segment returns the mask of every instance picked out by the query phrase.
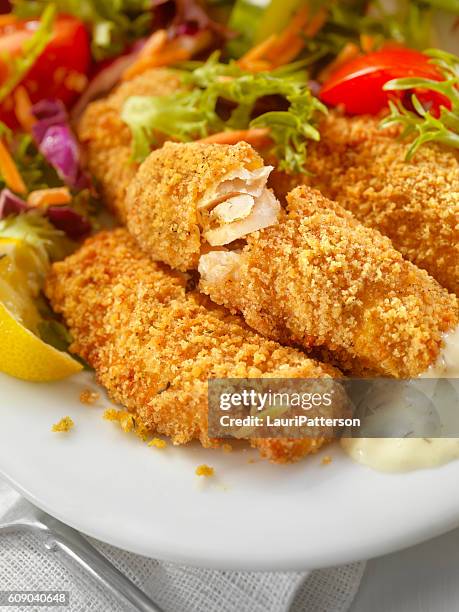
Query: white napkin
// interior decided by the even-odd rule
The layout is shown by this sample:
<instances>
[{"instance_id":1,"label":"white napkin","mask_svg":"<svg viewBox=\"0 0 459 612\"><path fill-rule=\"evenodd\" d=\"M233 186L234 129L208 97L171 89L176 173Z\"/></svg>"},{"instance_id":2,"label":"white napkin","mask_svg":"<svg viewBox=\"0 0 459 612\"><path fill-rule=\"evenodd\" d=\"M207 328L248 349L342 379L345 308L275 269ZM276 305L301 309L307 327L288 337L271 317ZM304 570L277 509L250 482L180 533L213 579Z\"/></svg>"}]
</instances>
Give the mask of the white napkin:
<instances>
[{"instance_id":1,"label":"white napkin","mask_svg":"<svg viewBox=\"0 0 459 612\"><path fill-rule=\"evenodd\" d=\"M347 612L358 588L366 564L358 563L339 568L307 572L229 572L200 569L156 561L118 549L94 540L90 541L125 574L167 612L288 612ZM39 539L30 534L19 533L0 536L0 590L70 590L70 612L131 612L131 608L121 605L77 567L70 569L60 563L52 553L45 551ZM52 612L61 608L46 608L40 610ZM16 608L7 608L13 612Z\"/></svg>"},{"instance_id":2,"label":"white napkin","mask_svg":"<svg viewBox=\"0 0 459 612\"><path fill-rule=\"evenodd\" d=\"M88 538L94 546L139 587L167 612L346 612L354 598L361 580L365 564L359 563L333 569L310 572L243 572L217 571L184 566L158 561L127 552L94 539ZM33 534L21 531L16 533L0 533L0 590L53 590L70 591L70 612L132 612L131 608L121 604L76 565L63 565L53 552L46 550L41 539ZM10 485L0 477L0 500L11 491ZM40 610L53 612L56 608L41 607ZM9 607L11 611L32 609Z\"/></svg>"}]
</instances>

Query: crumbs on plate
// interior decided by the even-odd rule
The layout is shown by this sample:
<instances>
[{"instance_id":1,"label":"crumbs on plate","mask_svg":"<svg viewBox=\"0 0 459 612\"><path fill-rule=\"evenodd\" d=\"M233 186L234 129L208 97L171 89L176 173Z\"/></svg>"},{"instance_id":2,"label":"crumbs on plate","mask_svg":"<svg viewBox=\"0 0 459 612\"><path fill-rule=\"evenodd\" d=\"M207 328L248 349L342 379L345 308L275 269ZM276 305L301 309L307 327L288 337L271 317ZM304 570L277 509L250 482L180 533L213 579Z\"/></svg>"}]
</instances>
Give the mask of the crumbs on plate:
<instances>
[{"instance_id":1,"label":"crumbs on plate","mask_svg":"<svg viewBox=\"0 0 459 612\"><path fill-rule=\"evenodd\" d=\"M87 405L91 405L98 401L100 397L100 393L90 390L92 389L84 389L80 394L79 398L81 403Z\"/></svg>"},{"instance_id":2,"label":"crumbs on plate","mask_svg":"<svg viewBox=\"0 0 459 612\"><path fill-rule=\"evenodd\" d=\"M145 441L148 435L148 428L142 423L138 417L136 418L133 414L126 410L119 410L115 408L107 408L103 414L103 418L110 421L118 423L123 431L126 433L134 432L138 437Z\"/></svg>"},{"instance_id":3,"label":"crumbs on plate","mask_svg":"<svg viewBox=\"0 0 459 612\"><path fill-rule=\"evenodd\" d=\"M155 437L152 440L148 442L148 446L151 447L155 447L159 449L162 449L166 447L167 445L166 441L160 438Z\"/></svg>"},{"instance_id":4,"label":"crumbs on plate","mask_svg":"<svg viewBox=\"0 0 459 612\"><path fill-rule=\"evenodd\" d=\"M195 473L198 476L210 477L214 475L214 468L211 467L205 464L201 464L196 468Z\"/></svg>"},{"instance_id":5,"label":"crumbs on plate","mask_svg":"<svg viewBox=\"0 0 459 612\"><path fill-rule=\"evenodd\" d=\"M103 416L104 419L115 422L118 422L120 426L124 432L128 433L134 430L135 426L135 420L134 415L127 411L119 410L113 408L109 408L104 411Z\"/></svg>"},{"instance_id":6,"label":"crumbs on plate","mask_svg":"<svg viewBox=\"0 0 459 612\"><path fill-rule=\"evenodd\" d=\"M321 460L321 464L324 465L328 465L332 463L332 457L328 455L325 455Z\"/></svg>"},{"instance_id":7,"label":"crumbs on plate","mask_svg":"<svg viewBox=\"0 0 459 612\"><path fill-rule=\"evenodd\" d=\"M51 430L54 432L67 432L74 427L74 423L71 417L67 416L65 416L57 423L53 424Z\"/></svg>"}]
</instances>

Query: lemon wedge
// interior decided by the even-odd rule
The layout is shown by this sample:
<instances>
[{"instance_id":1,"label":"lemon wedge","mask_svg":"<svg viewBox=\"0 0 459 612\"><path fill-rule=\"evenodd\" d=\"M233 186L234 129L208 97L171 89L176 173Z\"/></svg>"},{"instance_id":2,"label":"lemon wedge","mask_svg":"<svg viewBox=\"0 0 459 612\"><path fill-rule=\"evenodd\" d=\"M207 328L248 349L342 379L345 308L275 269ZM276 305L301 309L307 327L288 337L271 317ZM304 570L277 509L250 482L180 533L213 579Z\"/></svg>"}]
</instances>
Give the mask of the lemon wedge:
<instances>
[{"instance_id":1,"label":"lemon wedge","mask_svg":"<svg viewBox=\"0 0 459 612\"><path fill-rule=\"evenodd\" d=\"M0 301L18 321L35 333L41 318L33 301L38 295L45 276L49 267L49 259L39 258L37 251L22 241L14 238L0 238Z\"/></svg>"},{"instance_id":2,"label":"lemon wedge","mask_svg":"<svg viewBox=\"0 0 459 612\"><path fill-rule=\"evenodd\" d=\"M44 342L16 320L4 305L0 303L0 370L12 376L29 381L42 382L59 380L81 371L82 365L67 354L58 350Z\"/></svg>"},{"instance_id":3,"label":"lemon wedge","mask_svg":"<svg viewBox=\"0 0 459 612\"><path fill-rule=\"evenodd\" d=\"M44 382L58 380L74 374L82 369L82 365L67 354L42 341L35 333L41 318L34 301L49 266L49 261L40 256L40 253L22 241L12 238L0 239L0 370L12 376L30 381Z\"/></svg>"}]
</instances>

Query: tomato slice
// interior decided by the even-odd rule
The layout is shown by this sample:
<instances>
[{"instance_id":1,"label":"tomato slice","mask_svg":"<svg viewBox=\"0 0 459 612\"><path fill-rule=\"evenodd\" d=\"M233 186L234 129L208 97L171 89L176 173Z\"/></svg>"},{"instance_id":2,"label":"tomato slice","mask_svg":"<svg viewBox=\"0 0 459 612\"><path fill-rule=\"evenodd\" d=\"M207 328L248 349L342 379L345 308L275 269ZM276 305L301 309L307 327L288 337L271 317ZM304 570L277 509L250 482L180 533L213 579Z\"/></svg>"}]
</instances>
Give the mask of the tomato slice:
<instances>
[{"instance_id":1,"label":"tomato slice","mask_svg":"<svg viewBox=\"0 0 459 612\"><path fill-rule=\"evenodd\" d=\"M392 79L410 77L421 77L439 81L443 78L434 65L429 62L429 58L421 52L401 47L391 47L364 55L351 60L336 70L323 86L319 94L320 99L329 106L342 105L347 113L352 115L365 114L377 114L387 106L390 98L403 95L399 92L387 92L383 90L384 84ZM423 102L432 105L437 109L444 101L444 97L432 92L423 92L422 97Z\"/></svg>"},{"instance_id":2,"label":"tomato slice","mask_svg":"<svg viewBox=\"0 0 459 612\"><path fill-rule=\"evenodd\" d=\"M84 83L91 61L89 36L83 23L72 16L60 15L54 21L52 38L42 53L20 83L27 91L32 102L36 102L43 98L57 98L63 101L66 105L70 105L79 94ZM28 40L39 26L39 20L18 20L11 24L0 27L0 83L4 83L8 76L9 70L7 62L3 59L6 55L16 57L22 54L24 42ZM14 112L14 92L11 92L0 105L0 119L14 128L17 124Z\"/></svg>"}]
</instances>

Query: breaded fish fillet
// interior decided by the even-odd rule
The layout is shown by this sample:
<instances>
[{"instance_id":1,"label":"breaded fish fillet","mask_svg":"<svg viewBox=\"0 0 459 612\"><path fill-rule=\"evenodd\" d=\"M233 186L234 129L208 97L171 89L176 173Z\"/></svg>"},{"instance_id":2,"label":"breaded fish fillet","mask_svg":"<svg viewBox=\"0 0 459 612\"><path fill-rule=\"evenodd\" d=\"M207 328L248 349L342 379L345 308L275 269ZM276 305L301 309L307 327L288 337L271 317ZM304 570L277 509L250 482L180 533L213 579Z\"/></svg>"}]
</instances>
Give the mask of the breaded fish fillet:
<instances>
[{"instance_id":1,"label":"breaded fish fillet","mask_svg":"<svg viewBox=\"0 0 459 612\"><path fill-rule=\"evenodd\" d=\"M251 222L256 208L254 201L239 207L234 205L253 188L253 176L244 184L244 171L256 169L257 176L262 175L260 160L247 143L236 145L169 144L151 154L141 166L128 191L128 227L148 254L177 268L195 267L198 258L202 289L215 301L243 314L248 324L267 337L309 349L326 350L343 368L359 373L364 371L400 377L417 376L436 361L443 344L443 335L458 324L457 300L425 272L405 260L379 232L365 227L341 207L307 187L298 188L289 195L290 213L281 213L276 200L275 215L262 231L254 232L256 224ZM235 233L229 230L243 221L251 232ZM232 176L238 175L237 183L226 191L228 167ZM214 242L214 229L226 240ZM210 217L202 217L201 210L210 211Z\"/></svg>"},{"instance_id":2,"label":"breaded fish fillet","mask_svg":"<svg viewBox=\"0 0 459 612\"><path fill-rule=\"evenodd\" d=\"M263 338L248 328L241 318L231 315L223 308L214 304L196 291L186 291L187 275L172 272L141 253L132 237L123 228L110 232L103 232L88 240L80 250L62 262L54 264L46 284L46 292L56 312L62 313L74 339L71 350L82 357L95 369L98 380L108 391L111 397L134 413L148 429L170 436L175 444L183 444L197 438L205 447L215 445L217 441L209 439L207 429L207 382L208 378L243 377L315 378L340 376L336 370L307 358L302 352ZM276 462L294 461L317 450L326 440L312 437L308 439L260 439L250 441L264 456Z\"/></svg>"},{"instance_id":3,"label":"breaded fish fillet","mask_svg":"<svg viewBox=\"0 0 459 612\"><path fill-rule=\"evenodd\" d=\"M409 144L397 141L398 129L382 130L378 128L378 119L367 117L347 118L331 114L321 125L321 141L310 145L308 156L309 183L353 213L362 223L379 231L390 238L397 249L408 259L428 272L450 291L459 295L459 155L454 150L434 144L428 144L421 147L411 161L404 161Z\"/></svg>"},{"instance_id":4,"label":"breaded fish fillet","mask_svg":"<svg viewBox=\"0 0 459 612\"><path fill-rule=\"evenodd\" d=\"M145 96L167 95L179 89L180 81L176 73L166 69L152 69L131 80L122 84L106 98L95 101L88 105L77 126L77 134L82 145L87 168L99 183L100 192L107 206L121 221L125 221L125 194L127 186L135 174L138 165L132 161L131 136L129 128L120 118L122 107L127 98L134 95Z\"/></svg>"},{"instance_id":5,"label":"breaded fish fillet","mask_svg":"<svg viewBox=\"0 0 459 612\"><path fill-rule=\"evenodd\" d=\"M346 369L355 370L357 365L372 372L399 377L414 377L425 371L438 357L443 344L443 335L459 325L457 298L451 295L424 271L403 259L387 238L361 224L340 206L307 187L299 187L288 195L288 213L279 224L249 236L242 252L212 253L203 256L200 261L201 287L213 300L241 313L249 325L268 337L309 348L324 349Z\"/></svg>"}]
</instances>

